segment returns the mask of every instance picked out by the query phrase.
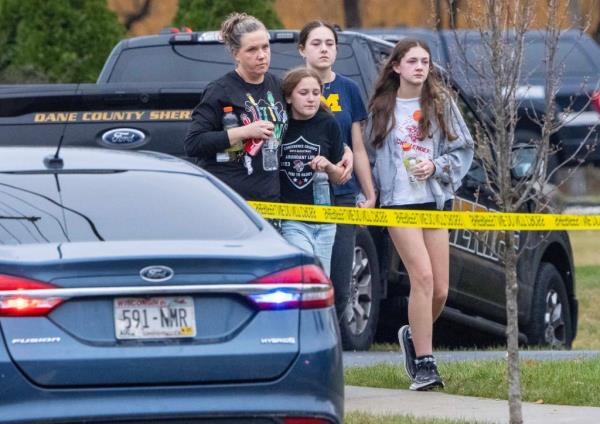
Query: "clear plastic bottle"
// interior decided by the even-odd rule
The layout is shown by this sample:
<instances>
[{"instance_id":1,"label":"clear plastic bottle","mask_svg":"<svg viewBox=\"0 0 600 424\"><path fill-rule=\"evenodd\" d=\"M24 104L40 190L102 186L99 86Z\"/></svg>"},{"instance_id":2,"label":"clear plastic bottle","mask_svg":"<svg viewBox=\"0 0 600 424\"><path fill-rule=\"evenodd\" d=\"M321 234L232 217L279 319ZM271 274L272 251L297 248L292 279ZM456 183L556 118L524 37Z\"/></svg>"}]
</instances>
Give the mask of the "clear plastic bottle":
<instances>
[{"instance_id":1,"label":"clear plastic bottle","mask_svg":"<svg viewBox=\"0 0 600 424\"><path fill-rule=\"evenodd\" d=\"M315 172L313 179L313 201L314 205L325 206L331 206L331 198L330 187L327 173L323 172Z\"/></svg>"},{"instance_id":2,"label":"clear plastic bottle","mask_svg":"<svg viewBox=\"0 0 600 424\"><path fill-rule=\"evenodd\" d=\"M412 172L412 169L419 161L418 157L416 153L412 148L412 145L408 143L402 143L402 157L404 165L407 171L409 182L413 185L419 184L419 182Z\"/></svg>"},{"instance_id":3,"label":"clear plastic bottle","mask_svg":"<svg viewBox=\"0 0 600 424\"><path fill-rule=\"evenodd\" d=\"M279 141L274 137L272 137L263 143L262 149L262 153L263 169L266 171L274 171L278 170L279 166L278 149L279 145Z\"/></svg>"},{"instance_id":4,"label":"clear plastic bottle","mask_svg":"<svg viewBox=\"0 0 600 424\"><path fill-rule=\"evenodd\" d=\"M237 157L238 153L243 150L243 144L240 140L240 142L236 143L222 152L217 153L216 158L217 162L228 162L233 160ZM237 117L233 112L233 106L227 106L223 108L224 114L222 120L223 130L226 131L229 129L239 127L239 121Z\"/></svg>"}]
</instances>

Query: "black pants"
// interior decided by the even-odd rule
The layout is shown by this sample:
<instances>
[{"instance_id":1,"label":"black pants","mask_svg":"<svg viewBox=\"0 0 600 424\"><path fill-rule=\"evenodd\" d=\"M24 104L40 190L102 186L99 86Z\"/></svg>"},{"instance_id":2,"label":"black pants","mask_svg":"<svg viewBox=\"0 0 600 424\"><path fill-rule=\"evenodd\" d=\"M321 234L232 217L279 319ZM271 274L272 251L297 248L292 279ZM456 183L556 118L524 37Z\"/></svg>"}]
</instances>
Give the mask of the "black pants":
<instances>
[{"instance_id":1,"label":"black pants","mask_svg":"<svg viewBox=\"0 0 600 424\"><path fill-rule=\"evenodd\" d=\"M337 224L335 239L332 252L331 269L331 279L334 287L336 312L339 320L341 319L350 297L350 292L356 233L356 225ZM356 194L336 195L334 201L336 206L341 206L354 207L356 204Z\"/></svg>"}]
</instances>

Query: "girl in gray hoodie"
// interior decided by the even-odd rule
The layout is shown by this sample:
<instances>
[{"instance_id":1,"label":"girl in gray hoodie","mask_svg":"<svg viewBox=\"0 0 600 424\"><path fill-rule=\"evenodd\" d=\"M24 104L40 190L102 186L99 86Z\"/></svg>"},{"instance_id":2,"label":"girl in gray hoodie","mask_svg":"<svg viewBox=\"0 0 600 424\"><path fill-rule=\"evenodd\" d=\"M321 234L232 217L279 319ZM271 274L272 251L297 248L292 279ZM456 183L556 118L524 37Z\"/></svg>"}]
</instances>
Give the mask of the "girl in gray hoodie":
<instances>
[{"instance_id":1,"label":"girl in gray hoodie","mask_svg":"<svg viewBox=\"0 0 600 424\"><path fill-rule=\"evenodd\" d=\"M457 106L437 75L431 61L430 50L426 43L415 39L403 39L398 42L388 60L382 69L369 105L369 120L366 133L375 150L375 162L373 173L381 207L417 210L449 210L456 190L471 164L473 156L473 140ZM442 312L447 297L449 282L449 242L447 229L432 229L389 227L389 233L395 247L407 270L411 285L408 310L409 324L399 329L399 339L403 354L405 371L412 381L410 390L426 390L444 386L432 354L432 325Z\"/></svg>"}]
</instances>

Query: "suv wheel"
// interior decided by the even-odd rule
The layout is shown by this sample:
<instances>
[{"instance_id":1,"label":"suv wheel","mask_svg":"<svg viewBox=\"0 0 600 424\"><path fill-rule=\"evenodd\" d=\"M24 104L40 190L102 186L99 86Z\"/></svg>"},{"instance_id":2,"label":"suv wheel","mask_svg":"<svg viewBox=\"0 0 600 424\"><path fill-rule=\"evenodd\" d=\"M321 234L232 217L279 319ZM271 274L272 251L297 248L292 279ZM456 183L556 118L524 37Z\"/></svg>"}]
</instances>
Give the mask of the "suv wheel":
<instances>
[{"instance_id":1,"label":"suv wheel","mask_svg":"<svg viewBox=\"0 0 600 424\"><path fill-rule=\"evenodd\" d=\"M378 263L375 246L367 229L359 228L357 232L356 244L354 254L350 294L350 298L344 314L340 321L340 327L343 349L348 350L368 350L372 344L376 330L378 321L381 292Z\"/></svg>"},{"instance_id":2,"label":"suv wheel","mask_svg":"<svg viewBox=\"0 0 600 424\"><path fill-rule=\"evenodd\" d=\"M535 285L531 320L527 332L529 344L548 346L555 349L571 348L573 336L569 301L565 284L562 277L555 267L548 263L542 263L538 272Z\"/></svg>"}]
</instances>

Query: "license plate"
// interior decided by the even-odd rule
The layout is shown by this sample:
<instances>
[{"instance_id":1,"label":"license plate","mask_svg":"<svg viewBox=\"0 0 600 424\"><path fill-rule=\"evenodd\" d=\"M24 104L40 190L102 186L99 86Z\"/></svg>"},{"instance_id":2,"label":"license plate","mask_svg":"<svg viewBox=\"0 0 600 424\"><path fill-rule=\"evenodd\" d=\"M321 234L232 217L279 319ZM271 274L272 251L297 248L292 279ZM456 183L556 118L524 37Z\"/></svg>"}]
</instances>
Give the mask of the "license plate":
<instances>
[{"instance_id":1,"label":"license plate","mask_svg":"<svg viewBox=\"0 0 600 424\"><path fill-rule=\"evenodd\" d=\"M188 338L196 336L195 308L192 297L181 297L122 298L114 298L114 317L116 338L121 340L132 339Z\"/></svg>"}]
</instances>

